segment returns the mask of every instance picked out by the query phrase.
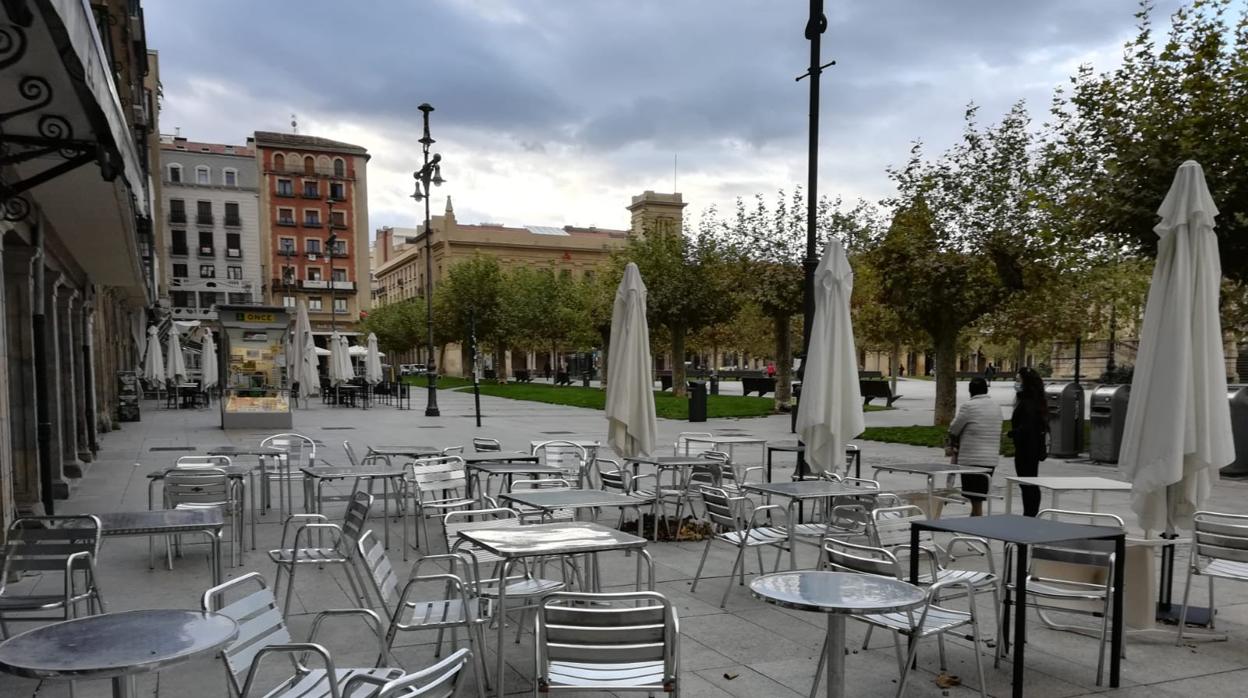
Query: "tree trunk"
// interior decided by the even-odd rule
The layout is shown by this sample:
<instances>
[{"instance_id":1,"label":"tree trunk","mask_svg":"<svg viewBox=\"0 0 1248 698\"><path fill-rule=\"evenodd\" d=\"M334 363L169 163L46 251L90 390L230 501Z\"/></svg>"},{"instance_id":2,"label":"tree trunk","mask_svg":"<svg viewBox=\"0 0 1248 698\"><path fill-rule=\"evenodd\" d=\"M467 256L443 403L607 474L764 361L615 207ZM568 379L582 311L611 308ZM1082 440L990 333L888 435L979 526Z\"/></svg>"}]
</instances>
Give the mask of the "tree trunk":
<instances>
[{"instance_id":1,"label":"tree trunk","mask_svg":"<svg viewBox=\"0 0 1248 698\"><path fill-rule=\"evenodd\" d=\"M607 376L608 372L609 351L610 339L609 329L605 332L599 332L602 339L602 345L598 370L598 378L600 383L600 387L605 390L608 384Z\"/></svg>"},{"instance_id":2,"label":"tree trunk","mask_svg":"<svg viewBox=\"0 0 1248 698\"><path fill-rule=\"evenodd\" d=\"M1027 341L1025 337L1019 337L1019 344L1017 360L1017 364L1015 368L1015 372L1027 365L1026 363Z\"/></svg>"},{"instance_id":3,"label":"tree trunk","mask_svg":"<svg viewBox=\"0 0 1248 698\"><path fill-rule=\"evenodd\" d=\"M507 365L507 356L508 350L506 345L502 342L495 342L496 347L494 364L495 378L500 383L506 383L508 378Z\"/></svg>"},{"instance_id":4,"label":"tree trunk","mask_svg":"<svg viewBox=\"0 0 1248 698\"><path fill-rule=\"evenodd\" d=\"M936 373L936 392L934 425L939 426L947 426L952 420L956 411L956 351L957 331L952 331L942 335L933 336L934 344L934 358Z\"/></svg>"},{"instance_id":5,"label":"tree trunk","mask_svg":"<svg viewBox=\"0 0 1248 698\"><path fill-rule=\"evenodd\" d=\"M895 396L898 392L898 376L900 371L901 349L901 342L894 342L891 349L890 358L890 367L892 372L891 381L891 391Z\"/></svg>"},{"instance_id":6,"label":"tree trunk","mask_svg":"<svg viewBox=\"0 0 1248 698\"><path fill-rule=\"evenodd\" d=\"M671 329L672 369L672 387L673 395L677 397L685 397L687 393L686 388L686 375L684 358L685 352L685 338L686 330L683 325L673 325Z\"/></svg>"},{"instance_id":7,"label":"tree trunk","mask_svg":"<svg viewBox=\"0 0 1248 698\"><path fill-rule=\"evenodd\" d=\"M791 330L788 316L778 315L773 318L775 325L776 353L776 372L775 407L777 411L786 412L791 408L792 358L792 341Z\"/></svg>"}]
</instances>

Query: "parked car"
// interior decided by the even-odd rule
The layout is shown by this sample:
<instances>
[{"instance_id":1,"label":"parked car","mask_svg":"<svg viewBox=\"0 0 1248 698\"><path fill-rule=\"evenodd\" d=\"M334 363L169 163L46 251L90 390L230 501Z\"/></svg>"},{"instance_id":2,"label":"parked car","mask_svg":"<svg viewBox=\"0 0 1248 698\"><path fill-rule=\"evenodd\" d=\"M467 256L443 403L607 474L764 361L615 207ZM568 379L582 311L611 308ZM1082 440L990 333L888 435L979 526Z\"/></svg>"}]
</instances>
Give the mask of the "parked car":
<instances>
[{"instance_id":1,"label":"parked car","mask_svg":"<svg viewBox=\"0 0 1248 698\"><path fill-rule=\"evenodd\" d=\"M426 369L425 364L400 364L400 376L413 375L420 375L425 373Z\"/></svg>"}]
</instances>

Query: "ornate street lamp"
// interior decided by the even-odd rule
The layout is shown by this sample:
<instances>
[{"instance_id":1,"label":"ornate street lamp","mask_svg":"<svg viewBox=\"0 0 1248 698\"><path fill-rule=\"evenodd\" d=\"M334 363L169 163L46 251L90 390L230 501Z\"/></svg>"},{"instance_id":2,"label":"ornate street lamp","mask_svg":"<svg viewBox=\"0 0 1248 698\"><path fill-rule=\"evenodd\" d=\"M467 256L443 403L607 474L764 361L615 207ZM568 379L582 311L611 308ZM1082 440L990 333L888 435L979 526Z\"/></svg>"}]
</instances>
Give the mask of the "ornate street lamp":
<instances>
[{"instance_id":1,"label":"ornate street lamp","mask_svg":"<svg viewBox=\"0 0 1248 698\"><path fill-rule=\"evenodd\" d=\"M415 191L412 196L418 203L424 201L424 220L426 280L425 285L427 320L427 359L426 363L427 393L426 416L440 416L436 394L436 369L434 355L433 309L432 288L433 283L432 272L431 241L430 186L440 186L444 183L440 170L441 154L430 154L430 147L436 141L430 137L429 116L434 109L429 103L422 103L418 108L423 114L423 137L418 141L422 144L423 160L422 168L413 174L416 181Z\"/></svg>"},{"instance_id":2,"label":"ornate street lamp","mask_svg":"<svg viewBox=\"0 0 1248 698\"><path fill-rule=\"evenodd\" d=\"M335 256L335 249L338 238L333 229L334 199L330 198L328 201L329 212L327 224L330 230L330 233L326 241L327 248L326 253L328 261L329 273L329 277L331 328L331 332L336 332L336 286L334 280L333 264Z\"/></svg>"}]
</instances>

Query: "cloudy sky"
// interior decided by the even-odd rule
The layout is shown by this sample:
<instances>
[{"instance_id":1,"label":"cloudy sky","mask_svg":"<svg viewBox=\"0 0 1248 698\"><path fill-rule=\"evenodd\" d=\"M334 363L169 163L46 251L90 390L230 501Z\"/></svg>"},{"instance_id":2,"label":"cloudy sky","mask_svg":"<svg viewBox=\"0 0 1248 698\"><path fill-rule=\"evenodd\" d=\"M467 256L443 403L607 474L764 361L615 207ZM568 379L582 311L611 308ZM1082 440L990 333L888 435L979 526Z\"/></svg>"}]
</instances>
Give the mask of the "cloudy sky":
<instances>
[{"instance_id":1,"label":"cloudy sky","mask_svg":"<svg viewBox=\"0 0 1248 698\"><path fill-rule=\"evenodd\" d=\"M409 197L419 160L420 102L433 103L432 130L448 182L433 200L436 212L450 194L460 222L627 227L629 197L646 189L681 191L695 215L709 205L730 206L734 199L805 182L808 86L793 79L807 68L810 44L802 37L809 5L803 0L449 0L371 1L145 0L149 47L159 51L164 97L160 128L198 140L240 144L255 130L289 131L292 112L301 132L352 142L368 148L370 227L415 225L422 214ZM1118 62L1123 41L1133 35L1136 0L829 0L823 59L838 62L823 78L820 193L877 199L891 193L884 167L904 161L912 139L941 149L956 139L967 102L981 104L983 119L993 119L1017 99L1026 99L1037 122L1043 119L1054 87L1063 84L1081 62L1108 69ZM1178 0L1161 0L1158 25Z\"/></svg>"}]
</instances>

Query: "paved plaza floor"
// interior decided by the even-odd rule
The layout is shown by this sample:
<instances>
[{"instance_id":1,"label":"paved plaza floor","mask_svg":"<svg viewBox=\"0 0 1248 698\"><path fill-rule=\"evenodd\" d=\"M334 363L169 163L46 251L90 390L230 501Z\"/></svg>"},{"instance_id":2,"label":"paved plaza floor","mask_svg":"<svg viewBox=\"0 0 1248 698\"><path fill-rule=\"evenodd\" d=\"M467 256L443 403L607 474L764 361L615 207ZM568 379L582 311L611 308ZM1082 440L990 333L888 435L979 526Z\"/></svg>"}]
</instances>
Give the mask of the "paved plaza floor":
<instances>
[{"instance_id":1,"label":"paved plaza floor","mask_svg":"<svg viewBox=\"0 0 1248 698\"><path fill-rule=\"evenodd\" d=\"M652 543L658 590L671 597L680 614L682 690L684 696L805 696L809 691L824 634L824 617L763 604L751 598L746 588L734 586L724 610L718 607L734 552L725 546L714 546L696 595L689 589L704 543ZM1218 631L1230 634L1226 642L1191 641L1176 647L1174 629L1128 633L1120 690L1095 686L1097 641L1092 637L1046 629L1032 611L1027 656L1027 695L1057 698L1097 694L1117 696L1244 696L1248 682L1248 586L1228 583L1218 585ZM344 465L343 439L361 448L380 443L468 444L474 435L494 437L509 449L526 449L531 440L580 437L605 440L605 421L600 411L483 397L484 425L475 428L470 393L441 392L441 418L423 417L424 393L413 391L413 410L334 408L315 403L295 413L295 430L319 441L318 458ZM145 402L141 421L102 436L102 451L57 513L90 513L146 509L146 472L216 444L252 444L268 434L260 431L221 431L217 409L167 410ZM147 541L141 538L106 539L99 563L107 610L197 607L202 592L210 586L205 547L187 537L173 570L147 567ZM848 696L893 696L897 687L897 666L891 640L877 631L869 649L862 649L863 625L850 621L849 626ZM924 642L907 696L970 696L978 694L971 644L953 637L947 643L948 673L960 677L962 685L946 689L937 686L938 656L935 640ZM224 670L218 661L205 658L139 677L140 694L182 698L226 695ZM337 570L300 570L290 622L296 641L305 638L315 611L353 606L344 577ZM715 419L703 424L659 420L660 442L668 445L684 430L791 440L788 415L752 419ZM363 627L348 623L323 638L339 666L364 666L374 659ZM275 511L261 517L257 550L247 548L243 566L225 568L227 579L255 570L272 580L275 571L264 551L277 546L282 526ZM941 460L943 454L933 449L862 442L864 477L872 464ZM517 646L509 630L507 691L532 693L532 635L525 633ZM415 633L396 642L395 659L413 670L433 662L434 633ZM68 697L68 685L0 676L0 697ZM868 413L868 424L930 423L930 406L901 400L897 411ZM1224 481L1215 490L1210 509L1245 512L1248 484ZM1043 475L1094 475L1120 479L1115 468L1050 460L1040 466ZM633 560L607 556L601 561L609 590L631 589ZM997 669L987 655L987 690L992 695L1009 695L1011 666L1007 657ZM1099 507L1132 520L1126 494L1104 493ZM910 476L883 476L885 490L918 490L923 484ZM108 695L107 681L78 683L75 695L84 698ZM389 558L403 571L400 537L393 528ZM777 456L775 479L788 479L793 458ZM1088 507L1087 494L1072 494L1063 499L1064 508ZM798 548L799 567L815 564L814 547ZM987 560L961 557L956 564L982 568ZM741 449L737 460L761 460L757 450ZM984 602L979 610L992 627L996 614ZM488 659L493 672L494 635L487 633ZM1003 459L996 481L1012 472L1012 464ZM1193 591L1203 605L1207 592L1203 581ZM331 505L326 514L340 518L342 505ZM751 555L748 572L758 573ZM444 552L438 539L431 552Z\"/></svg>"}]
</instances>

